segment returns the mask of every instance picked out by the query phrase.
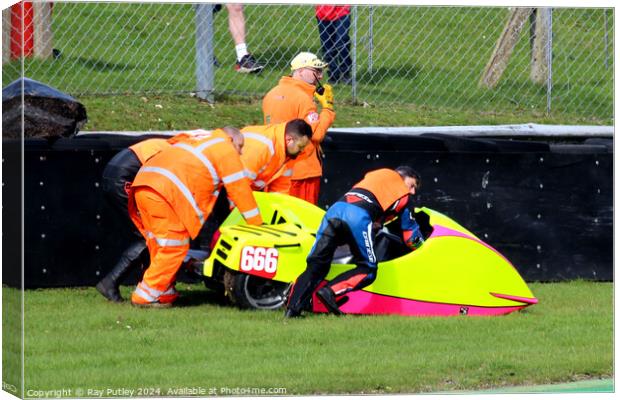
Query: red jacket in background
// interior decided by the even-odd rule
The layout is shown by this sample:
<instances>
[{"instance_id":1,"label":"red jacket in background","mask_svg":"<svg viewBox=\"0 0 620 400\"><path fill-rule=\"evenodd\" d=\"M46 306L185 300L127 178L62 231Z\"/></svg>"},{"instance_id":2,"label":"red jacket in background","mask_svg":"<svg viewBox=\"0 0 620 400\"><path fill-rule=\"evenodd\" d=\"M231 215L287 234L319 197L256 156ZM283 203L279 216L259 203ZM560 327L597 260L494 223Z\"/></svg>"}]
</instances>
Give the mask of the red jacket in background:
<instances>
[{"instance_id":1,"label":"red jacket in background","mask_svg":"<svg viewBox=\"0 0 620 400\"><path fill-rule=\"evenodd\" d=\"M347 15L350 13L350 6L348 5L341 6L333 5L315 5L315 11L316 17L320 20L334 21Z\"/></svg>"}]
</instances>

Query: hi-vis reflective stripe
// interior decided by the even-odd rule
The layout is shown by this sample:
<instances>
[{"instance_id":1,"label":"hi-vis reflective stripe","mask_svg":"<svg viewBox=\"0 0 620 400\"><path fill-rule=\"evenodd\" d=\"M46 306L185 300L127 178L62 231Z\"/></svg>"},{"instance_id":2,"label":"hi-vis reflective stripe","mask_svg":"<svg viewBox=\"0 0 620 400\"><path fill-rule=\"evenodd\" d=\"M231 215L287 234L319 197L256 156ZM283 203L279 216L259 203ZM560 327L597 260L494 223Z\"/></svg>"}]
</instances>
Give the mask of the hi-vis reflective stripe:
<instances>
[{"instance_id":1,"label":"hi-vis reflective stripe","mask_svg":"<svg viewBox=\"0 0 620 400\"><path fill-rule=\"evenodd\" d=\"M159 238L155 236L152 232L148 231L146 231L147 237L150 238L154 238L159 246L162 247L172 247L181 246L185 245L189 243L189 237L188 239L180 240L175 239Z\"/></svg>"},{"instance_id":2,"label":"hi-vis reflective stripe","mask_svg":"<svg viewBox=\"0 0 620 400\"><path fill-rule=\"evenodd\" d=\"M203 143L196 148L197 150L201 152L205 149L211 146L225 141L225 139L221 138L216 138L211 140L210 140Z\"/></svg>"},{"instance_id":3,"label":"hi-vis reflective stripe","mask_svg":"<svg viewBox=\"0 0 620 400\"><path fill-rule=\"evenodd\" d=\"M275 152L273 142L268 138L264 136L257 133L245 132L244 131L243 136L246 138L250 138L261 142L268 146L268 147L272 156L273 154L274 156Z\"/></svg>"},{"instance_id":4,"label":"hi-vis reflective stripe","mask_svg":"<svg viewBox=\"0 0 620 400\"><path fill-rule=\"evenodd\" d=\"M207 137L211 135L213 131L209 130L199 129L194 129L196 130L191 130L185 131L183 132L188 134L191 136L203 136Z\"/></svg>"},{"instance_id":5,"label":"hi-vis reflective stripe","mask_svg":"<svg viewBox=\"0 0 620 400\"><path fill-rule=\"evenodd\" d=\"M243 179L246 177L245 172L243 171L239 171L239 172L223 177L222 180L224 184L229 184L238 180Z\"/></svg>"},{"instance_id":6,"label":"hi-vis reflective stripe","mask_svg":"<svg viewBox=\"0 0 620 400\"><path fill-rule=\"evenodd\" d=\"M292 176L293 174L293 169L288 169L283 172L282 176L289 177L287 176Z\"/></svg>"},{"instance_id":7,"label":"hi-vis reflective stripe","mask_svg":"<svg viewBox=\"0 0 620 400\"><path fill-rule=\"evenodd\" d=\"M243 217L246 219L251 218L255 216L259 215L259 209L257 208L250 210L242 213Z\"/></svg>"},{"instance_id":8,"label":"hi-vis reflective stripe","mask_svg":"<svg viewBox=\"0 0 620 400\"><path fill-rule=\"evenodd\" d=\"M205 221L203 212L199 208L195 200L190 191L180 179L170 171L163 168L157 167L143 167L140 171L148 172L152 172L157 173L164 176L177 186L186 199L191 205L200 221L203 225Z\"/></svg>"},{"instance_id":9,"label":"hi-vis reflective stripe","mask_svg":"<svg viewBox=\"0 0 620 400\"><path fill-rule=\"evenodd\" d=\"M245 171L246 176L250 179L252 180L256 179L257 176L258 175L253 172L247 169Z\"/></svg>"},{"instance_id":10,"label":"hi-vis reflective stripe","mask_svg":"<svg viewBox=\"0 0 620 400\"><path fill-rule=\"evenodd\" d=\"M158 301L159 297L162 295L172 295L177 293L176 289L172 286L165 291L160 291L150 287L144 282L140 282L135 289L135 293L144 299L150 302L154 302Z\"/></svg>"},{"instance_id":11,"label":"hi-vis reflective stripe","mask_svg":"<svg viewBox=\"0 0 620 400\"><path fill-rule=\"evenodd\" d=\"M160 294L165 295L172 295L177 293L176 289L172 286L167 289L167 290Z\"/></svg>"},{"instance_id":12,"label":"hi-vis reflective stripe","mask_svg":"<svg viewBox=\"0 0 620 400\"><path fill-rule=\"evenodd\" d=\"M266 184L264 181L260 180L255 180L257 181L254 181L255 186L259 187L260 188L264 188Z\"/></svg>"},{"instance_id":13,"label":"hi-vis reflective stripe","mask_svg":"<svg viewBox=\"0 0 620 400\"><path fill-rule=\"evenodd\" d=\"M147 285L142 282L140 282L137 286L135 290L135 293L144 299L150 302L154 302L158 300L158 298L162 293L162 292L151 288Z\"/></svg>"},{"instance_id":14,"label":"hi-vis reflective stripe","mask_svg":"<svg viewBox=\"0 0 620 400\"><path fill-rule=\"evenodd\" d=\"M206 144L216 144L214 142L219 141L223 141L223 139L215 139L209 141L202 145L198 147L194 147L185 143L178 143L173 146L180 148L189 152L201 161L203 165L207 168L209 172L212 177L214 188L219 184L219 178L215 169L213 165L207 157L201 152L200 148L204 148L203 146Z\"/></svg>"}]
</instances>

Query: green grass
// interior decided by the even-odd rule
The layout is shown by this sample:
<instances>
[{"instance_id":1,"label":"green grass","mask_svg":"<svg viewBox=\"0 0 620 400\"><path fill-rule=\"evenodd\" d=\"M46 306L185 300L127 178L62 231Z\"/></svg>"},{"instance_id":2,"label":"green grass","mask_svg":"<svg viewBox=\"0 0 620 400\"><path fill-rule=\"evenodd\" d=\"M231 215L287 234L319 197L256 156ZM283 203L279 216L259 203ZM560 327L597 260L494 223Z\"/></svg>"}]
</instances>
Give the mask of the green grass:
<instances>
[{"instance_id":1,"label":"green grass","mask_svg":"<svg viewBox=\"0 0 620 400\"><path fill-rule=\"evenodd\" d=\"M85 105L88 115L88 122L82 130L98 131L135 130L139 131L158 130L176 130L219 127L229 125L239 127L263 123L260 98L241 101L235 98L220 98L216 104L210 104L186 95L127 95L125 96L85 96L78 99ZM614 124L611 120L587 117L560 115L547 116L536 111L502 112L465 111L460 109L423 107L412 105L378 105L370 104L362 105L344 104L336 101L337 117L332 127L381 126L426 126L519 124L531 122L545 124L574 124L597 125Z\"/></svg>"},{"instance_id":2,"label":"green grass","mask_svg":"<svg viewBox=\"0 0 620 400\"><path fill-rule=\"evenodd\" d=\"M218 388L229 387L286 388L288 394L333 393L412 393L436 391L475 389L528 384L542 384L613 376L613 284L576 281L551 284L530 284L540 303L522 312L500 317L419 318L391 316L342 316L311 315L302 320L284 321L281 312L262 312L242 311L217 302L211 293L197 285L178 284L182 294L178 308L158 310L145 310L106 302L93 288L29 290L25 295L25 389L153 387L162 389L192 387ZM126 297L132 288L123 287L123 293Z\"/></svg>"},{"instance_id":3,"label":"green grass","mask_svg":"<svg viewBox=\"0 0 620 400\"><path fill-rule=\"evenodd\" d=\"M374 8L372 67L369 46L369 7L359 7L357 57L358 85L356 101L374 104L391 105L401 109L401 104L410 104L415 111L425 107L457 114L465 112L473 116L483 111L494 113L545 113L547 104L546 86L532 83L529 78L530 46L527 35L529 24L525 27L499 85L493 90L478 88L478 82L508 17L509 9L501 7L394 7L380 6ZM24 75L44 82L73 95L116 93L187 93L196 90L194 9L191 4L55 3L53 23L54 46L63 52L57 60L26 59ZM602 9L555 8L553 16L553 82L552 115L559 120L591 119L608 125L613 117L613 13ZM319 53L320 46L312 7L307 5L247 5L245 9L250 50L267 66L260 75L242 76L231 69L235 61L232 41L228 32L226 10L216 14L214 21L214 51L221 65L215 72L216 95L242 94L257 97L264 95L289 70L288 63L301 48ZM17 62L3 66L3 86L20 76ZM338 101L352 102L353 93L350 87L338 85ZM605 48L604 33L604 17L608 19L609 43Z\"/></svg>"},{"instance_id":4,"label":"green grass","mask_svg":"<svg viewBox=\"0 0 620 400\"><path fill-rule=\"evenodd\" d=\"M2 315L2 372L3 390L7 391L17 396L21 394L22 346L22 294L20 290L10 289L3 287L2 298L2 306L3 310Z\"/></svg>"}]
</instances>

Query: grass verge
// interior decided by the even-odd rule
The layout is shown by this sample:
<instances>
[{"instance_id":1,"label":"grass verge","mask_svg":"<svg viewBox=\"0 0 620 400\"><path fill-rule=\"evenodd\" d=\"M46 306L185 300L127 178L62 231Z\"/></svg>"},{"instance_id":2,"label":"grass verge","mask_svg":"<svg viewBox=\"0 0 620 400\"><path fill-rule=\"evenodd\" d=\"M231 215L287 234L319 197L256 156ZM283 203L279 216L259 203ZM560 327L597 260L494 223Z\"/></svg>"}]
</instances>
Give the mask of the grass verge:
<instances>
[{"instance_id":1,"label":"grass verge","mask_svg":"<svg viewBox=\"0 0 620 400\"><path fill-rule=\"evenodd\" d=\"M124 96L86 96L79 99L86 106L89 121L82 130L101 131L136 130L140 131L157 130L177 130L203 128L207 129L228 125L239 127L256 124L262 124L263 119L260 99L255 98L240 101L234 98L220 98L216 104L209 104L188 95L128 95ZM424 107L406 104L396 105L375 105L366 103L359 105L336 102L337 117L333 127L380 126L426 126L518 124L530 122L544 124L571 124L600 125L611 124L611 121L594 118L585 118L575 115L547 116L535 111L509 112L497 112L465 111L458 109Z\"/></svg>"},{"instance_id":2,"label":"grass verge","mask_svg":"<svg viewBox=\"0 0 620 400\"><path fill-rule=\"evenodd\" d=\"M212 293L197 285L179 284L183 296L177 309L144 310L106 302L93 288L29 290L25 296L25 390L48 390L60 388L158 388L161 395L167 395L170 388L202 387L207 388L286 388L286 394L353 393L410 393L480 389L519 385L543 384L613 376L613 284L575 281L549 284L534 283L530 286L541 303L522 312L500 317L417 318L393 316L341 316L312 315L302 320L284 321L281 312L261 312L241 311L216 300ZM132 288L123 287L123 295L127 296Z\"/></svg>"}]
</instances>

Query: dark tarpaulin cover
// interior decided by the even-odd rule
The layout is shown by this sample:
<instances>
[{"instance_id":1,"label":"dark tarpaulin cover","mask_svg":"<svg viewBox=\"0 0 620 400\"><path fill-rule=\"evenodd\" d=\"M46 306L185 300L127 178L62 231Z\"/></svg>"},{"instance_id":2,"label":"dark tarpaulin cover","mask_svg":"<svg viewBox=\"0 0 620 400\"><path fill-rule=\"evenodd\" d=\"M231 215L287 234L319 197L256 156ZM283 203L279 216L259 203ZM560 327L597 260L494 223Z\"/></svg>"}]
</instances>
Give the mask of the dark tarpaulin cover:
<instances>
[{"instance_id":1,"label":"dark tarpaulin cover","mask_svg":"<svg viewBox=\"0 0 620 400\"><path fill-rule=\"evenodd\" d=\"M3 105L2 120L3 138L20 138L22 131L21 127L22 109L24 116L24 138L38 137L43 138L67 137L77 133L87 120L86 109L82 104L72 97L40 82L24 77L13 82L2 90L2 99ZM22 86L23 88L23 104L22 101Z\"/></svg>"}]
</instances>

